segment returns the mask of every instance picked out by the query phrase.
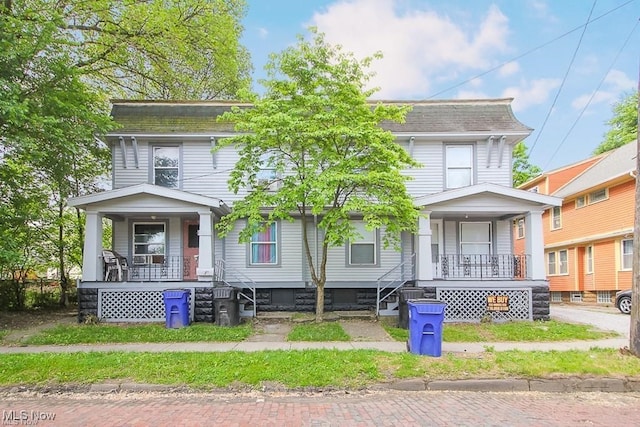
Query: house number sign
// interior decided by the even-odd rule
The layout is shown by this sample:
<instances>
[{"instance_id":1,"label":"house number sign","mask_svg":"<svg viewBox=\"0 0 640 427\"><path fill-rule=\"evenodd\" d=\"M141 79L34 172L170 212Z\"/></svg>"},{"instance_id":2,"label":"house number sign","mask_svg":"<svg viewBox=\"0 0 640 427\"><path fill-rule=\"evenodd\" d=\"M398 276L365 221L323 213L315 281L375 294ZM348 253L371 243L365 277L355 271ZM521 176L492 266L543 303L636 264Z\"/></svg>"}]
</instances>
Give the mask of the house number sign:
<instances>
[{"instance_id":1,"label":"house number sign","mask_svg":"<svg viewBox=\"0 0 640 427\"><path fill-rule=\"evenodd\" d=\"M487 295L487 311L498 312L502 312L509 311L509 297L505 295Z\"/></svg>"}]
</instances>

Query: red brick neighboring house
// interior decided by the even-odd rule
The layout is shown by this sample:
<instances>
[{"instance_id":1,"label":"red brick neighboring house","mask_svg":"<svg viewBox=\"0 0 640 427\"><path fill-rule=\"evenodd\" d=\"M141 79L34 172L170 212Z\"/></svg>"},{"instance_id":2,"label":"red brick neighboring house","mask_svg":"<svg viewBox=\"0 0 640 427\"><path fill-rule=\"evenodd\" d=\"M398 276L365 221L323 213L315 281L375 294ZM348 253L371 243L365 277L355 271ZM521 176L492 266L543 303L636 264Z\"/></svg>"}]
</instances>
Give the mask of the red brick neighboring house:
<instances>
[{"instance_id":1,"label":"red brick neighboring house","mask_svg":"<svg viewBox=\"0 0 640 427\"><path fill-rule=\"evenodd\" d=\"M633 233L635 196L636 144L631 143L617 149L543 174L518 188L563 198L563 206L547 209L543 214L543 232L547 277L550 284L551 302L567 302L610 303L616 291L631 288L632 275ZM524 222L523 218L514 220L514 252L519 253L525 247Z\"/></svg>"}]
</instances>

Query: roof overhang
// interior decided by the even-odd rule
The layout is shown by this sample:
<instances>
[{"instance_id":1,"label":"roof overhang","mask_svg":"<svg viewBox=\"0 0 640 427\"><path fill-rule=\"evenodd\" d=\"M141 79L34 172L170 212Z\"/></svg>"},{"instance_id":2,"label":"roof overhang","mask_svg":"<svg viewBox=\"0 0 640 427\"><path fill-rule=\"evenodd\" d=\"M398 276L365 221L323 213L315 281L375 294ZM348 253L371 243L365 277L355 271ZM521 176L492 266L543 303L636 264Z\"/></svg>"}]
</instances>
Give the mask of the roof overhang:
<instances>
[{"instance_id":1,"label":"roof overhang","mask_svg":"<svg viewBox=\"0 0 640 427\"><path fill-rule=\"evenodd\" d=\"M220 215L231 212L228 206L220 199L196 194L149 184L140 184L111 190L95 193L89 195L81 196L69 199L68 204L69 206L87 210L97 205L106 206L110 202L114 202L134 196L139 197L144 196L148 196L196 205L208 208Z\"/></svg>"},{"instance_id":2,"label":"roof overhang","mask_svg":"<svg viewBox=\"0 0 640 427\"><path fill-rule=\"evenodd\" d=\"M545 195L489 183L483 183L475 185L459 188L429 195L421 196L414 199L415 205L432 212L445 212L449 214L455 214L466 215L470 214L479 215L494 215L506 217L521 214L528 211L543 211L551 207L562 205L562 199L557 197Z\"/></svg>"}]
</instances>

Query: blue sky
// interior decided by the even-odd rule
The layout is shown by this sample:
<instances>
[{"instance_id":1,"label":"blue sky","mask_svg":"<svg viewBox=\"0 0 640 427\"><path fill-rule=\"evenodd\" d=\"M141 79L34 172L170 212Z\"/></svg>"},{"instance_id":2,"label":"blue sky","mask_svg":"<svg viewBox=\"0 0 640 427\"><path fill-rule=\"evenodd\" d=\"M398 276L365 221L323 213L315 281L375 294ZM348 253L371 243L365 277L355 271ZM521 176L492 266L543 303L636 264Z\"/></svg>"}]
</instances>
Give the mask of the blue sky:
<instances>
[{"instance_id":1,"label":"blue sky","mask_svg":"<svg viewBox=\"0 0 640 427\"><path fill-rule=\"evenodd\" d=\"M385 57L371 65L376 74L374 84L382 89L373 98L417 100L423 99L514 98L513 109L518 120L535 130L526 141L532 163L549 170L589 157L608 129L606 123L612 116L612 104L637 89L640 63L640 0L292 0L248 0L248 13L243 22L244 32L242 43L249 49L254 67L254 80L264 77L263 67L270 53L279 52L296 42L296 34L307 34L308 26L317 26L331 44L339 44L361 58L380 50Z\"/></svg>"}]
</instances>

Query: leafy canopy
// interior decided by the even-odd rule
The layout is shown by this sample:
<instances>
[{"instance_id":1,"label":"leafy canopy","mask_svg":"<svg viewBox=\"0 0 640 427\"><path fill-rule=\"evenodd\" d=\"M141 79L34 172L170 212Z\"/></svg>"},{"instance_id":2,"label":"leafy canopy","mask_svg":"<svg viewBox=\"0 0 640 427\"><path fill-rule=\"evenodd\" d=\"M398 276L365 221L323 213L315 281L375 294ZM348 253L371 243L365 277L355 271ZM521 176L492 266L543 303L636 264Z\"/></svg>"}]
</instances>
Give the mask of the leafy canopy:
<instances>
[{"instance_id":1,"label":"leafy canopy","mask_svg":"<svg viewBox=\"0 0 640 427\"><path fill-rule=\"evenodd\" d=\"M624 98L614 105L613 110L614 115L607 123L610 127L605 136L604 140L594 151L594 155L601 154L605 152L613 150L637 139L638 125L638 93L637 91L625 96Z\"/></svg>"},{"instance_id":2,"label":"leafy canopy","mask_svg":"<svg viewBox=\"0 0 640 427\"><path fill-rule=\"evenodd\" d=\"M371 102L367 100L377 90L366 88L370 75L366 69L374 58L356 60L353 55L325 42L323 35L312 29L313 41L308 41L300 36L297 45L271 56L266 69L268 78L261 82L266 89L264 96L247 94L247 99L254 105L250 108L235 108L221 118L235 123L238 134L221 142L217 149L232 145L236 146L240 156L229 182L231 190L238 194L248 190L242 199L234 203L232 213L221 220L219 227L224 234L233 229L237 220L247 218L247 224L240 233L241 241L249 241L253 233L272 221L301 219L306 225L316 215L322 238L319 265L313 262L305 225L303 225L303 239L313 281L321 290L326 278L325 268L328 247L341 245L357 235L351 219L361 216L369 229L385 229L382 238L386 244L397 243L402 230L414 231L417 226L418 213L405 187L406 176L401 173L402 169L417 165L389 132L379 126L385 119L402 123L409 107Z\"/></svg>"},{"instance_id":3,"label":"leafy canopy","mask_svg":"<svg viewBox=\"0 0 640 427\"><path fill-rule=\"evenodd\" d=\"M527 147L523 141L522 141L515 145L512 153L513 159L512 173L513 177L513 186L516 187L536 177L542 173L542 169L539 167L530 163L528 154L527 153Z\"/></svg>"}]
</instances>

